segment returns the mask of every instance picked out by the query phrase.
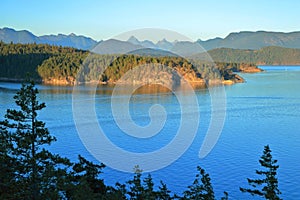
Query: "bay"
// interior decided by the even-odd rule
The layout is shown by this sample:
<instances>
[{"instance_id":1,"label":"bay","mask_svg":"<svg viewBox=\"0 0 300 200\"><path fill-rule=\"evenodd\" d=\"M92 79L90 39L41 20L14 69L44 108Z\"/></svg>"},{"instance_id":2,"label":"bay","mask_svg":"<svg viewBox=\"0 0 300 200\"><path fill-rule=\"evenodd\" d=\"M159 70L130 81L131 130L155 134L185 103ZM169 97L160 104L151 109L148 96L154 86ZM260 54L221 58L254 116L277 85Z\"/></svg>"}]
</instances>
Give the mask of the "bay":
<instances>
[{"instance_id":1,"label":"bay","mask_svg":"<svg viewBox=\"0 0 300 200\"><path fill-rule=\"evenodd\" d=\"M255 178L255 169L259 168L258 160L262 153L264 145L270 145L274 158L278 159L280 167L278 171L279 185L283 199L296 199L300 197L300 156L300 66L263 66L264 72L253 74L240 74L246 79L246 83L225 86L226 98L226 118L220 138L211 152L203 159L198 158L198 154L211 120L211 97L209 91L205 89L196 89L196 93L199 104L200 114L199 128L196 136L188 150L178 159L170 165L151 173L156 183L162 179L173 192L180 194L192 183L197 172L195 167L200 164L210 175L217 198L221 197L224 191L228 191L230 199L251 199L252 197L239 191L239 187L247 187L247 178ZM111 87L105 86L97 88L95 96L95 110L98 121L106 135L114 144L127 151L144 153L157 150L168 144L176 134L180 124L181 109L176 96L168 91L162 91L153 94L150 88L139 91L130 98L130 110L131 116L135 123L141 126L145 126L152 122L149 117L149 110L152 105L159 104L164 108L167 114L166 122L161 132L154 137L146 139L137 139L123 133L114 120L111 109ZM40 101L45 102L47 106L39 115L41 120L45 121L50 132L59 140L49 147L52 152L61 154L76 162L78 153L92 161L98 162L89 152L82 143L79 136L73 119L72 104L73 87L38 85L40 92ZM2 119L7 108L15 108L12 98L21 84L0 82L0 119ZM121 172L108 166L104 170L103 177L108 185L117 182L123 183L133 177L132 173ZM91 88L87 87L80 88L82 101L89 101ZM120 94L119 98L126 98Z\"/></svg>"}]
</instances>

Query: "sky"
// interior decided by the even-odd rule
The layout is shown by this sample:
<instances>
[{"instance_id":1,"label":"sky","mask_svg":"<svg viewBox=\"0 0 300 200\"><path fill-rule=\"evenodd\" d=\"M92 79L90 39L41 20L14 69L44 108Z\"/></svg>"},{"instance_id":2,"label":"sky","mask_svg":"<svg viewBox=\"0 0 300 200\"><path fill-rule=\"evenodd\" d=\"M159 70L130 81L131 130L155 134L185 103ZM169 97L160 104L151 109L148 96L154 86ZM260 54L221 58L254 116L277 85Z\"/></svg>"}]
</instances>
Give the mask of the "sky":
<instances>
[{"instance_id":1,"label":"sky","mask_svg":"<svg viewBox=\"0 0 300 200\"><path fill-rule=\"evenodd\" d=\"M74 33L78 35L84 35L92 38L98 41L108 39L125 32L145 28L153 28L166 29L177 32L193 40L205 40L217 37L225 38L230 32L249 31L256 31L260 30L285 32L300 31L300 14L299 10L300 6L300 1L292 0L211 0L183 0L179 1L173 0L92 0L42 0L1 0L0 7L0 28L6 27L13 28L17 30L28 30L34 34L39 36L59 33L66 34Z\"/></svg>"}]
</instances>

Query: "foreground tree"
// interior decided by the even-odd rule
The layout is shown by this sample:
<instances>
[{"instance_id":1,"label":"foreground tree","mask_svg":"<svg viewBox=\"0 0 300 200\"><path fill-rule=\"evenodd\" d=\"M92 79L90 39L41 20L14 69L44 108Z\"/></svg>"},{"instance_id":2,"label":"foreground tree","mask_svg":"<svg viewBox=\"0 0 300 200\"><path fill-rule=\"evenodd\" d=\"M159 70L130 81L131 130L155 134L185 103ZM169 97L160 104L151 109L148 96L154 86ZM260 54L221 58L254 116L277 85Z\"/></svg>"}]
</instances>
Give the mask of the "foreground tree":
<instances>
[{"instance_id":1,"label":"foreground tree","mask_svg":"<svg viewBox=\"0 0 300 200\"><path fill-rule=\"evenodd\" d=\"M169 191L166 185L161 180L161 184L158 188L158 190L155 190L155 185L153 181L152 177L149 173L148 176L142 180L142 170L138 167L140 166L135 166L134 169L135 174L132 180L127 181L127 183L129 187L126 193L129 197L129 199L134 200L145 200L143 199L152 200L158 200L156 199L163 200L171 200L176 198L178 197L172 196L170 195L171 191ZM125 187L127 186L123 186L123 188Z\"/></svg>"},{"instance_id":2,"label":"foreground tree","mask_svg":"<svg viewBox=\"0 0 300 200\"><path fill-rule=\"evenodd\" d=\"M16 160L10 157L12 147L11 149L11 143L9 140L9 132L1 126L0 127L0 199L11 199L13 193L15 192L14 189L17 188L16 180L15 179L13 167L15 166L16 162Z\"/></svg>"},{"instance_id":3,"label":"foreground tree","mask_svg":"<svg viewBox=\"0 0 300 200\"><path fill-rule=\"evenodd\" d=\"M14 199L43 199L48 198L53 199L57 199L61 197L65 182L64 178L67 177L67 169L71 164L69 160L53 154L44 148L46 144L49 145L56 140L55 137L51 136L44 122L37 120L38 112L44 108L46 104L38 102L37 97L38 91L33 81L23 85L14 97L16 103L20 110L8 109L4 121L0 122L1 157L0 166L2 171L1 176L4 175L3 179L0 180L1 190L1 196Z\"/></svg>"},{"instance_id":4,"label":"foreground tree","mask_svg":"<svg viewBox=\"0 0 300 200\"><path fill-rule=\"evenodd\" d=\"M83 157L79 155L78 158L79 158L79 162L74 164L73 165L69 175L69 179L68 181L69 187L67 188L66 197L69 199L75 200L78 199L78 200L83 199L102 199L106 196L107 188L105 185L103 180L98 177L102 173L102 169L106 166L103 164L95 164L87 160Z\"/></svg>"},{"instance_id":5,"label":"foreground tree","mask_svg":"<svg viewBox=\"0 0 300 200\"><path fill-rule=\"evenodd\" d=\"M259 162L262 167L266 169L264 170L256 170L256 174L257 174L263 177L260 179L251 179L249 178L247 179L248 183L253 189L240 188L241 191L244 192L248 193L252 195L257 195L269 200L280 200L279 196L281 193L278 188L278 180L276 176L277 174L277 170L279 167L279 165L276 165L277 161L273 159L269 145L265 145L263 153Z\"/></svg>"},{"instance_id":6,"label":"foreground tree","mask_svg":"<svg viewBox=\"0 0 300 200\"><path fill-rule=\"evenodd\" d=\"M133 179L124 184L116 183L115 187L105 185L103 180L99 178L103 168L106 167L102 164L95 164L79 156L79 163L72 163L67 159L53 154L44 148L56 140L48 131L44 122L38 120L38 112L45 107L45 103L39 103L37 99L38 91L32 81L23 85L14 98L19 110L13 109L8 109L4 120L0 122L0 199L79 199L104 199L113 200L128 199L137 200L146 199L153 200L160 199L164 200L179 199L184 199L211 200L215 199L214 193L209 175L201 167L197 167L198 173L193 183L184 194L182 198L176 195L171 197L170 192L165 184L162 182L156 191L151 175L142 180L142 170L137 166L134 168L135 172ZM251 189L240 188L241 191L260 196L270 200L280 200L280 194L276 172L278 168L277 161L272 158L270 147L267 144L259 161L261 165L266 170L256 170L256 174L263 176L263 179L248 179L248 184L254 188ZM228 199L228 193L224 191L224 196L222 200Z\"/></svg>"},{"instance_id":7,"label":"foreground tree","mask_svg":"<svg viewBox=\"0 0 300 200\"><path fill-rule=\"evenodd\" d=\"M196 176L196 178L191 186L188 186L188 190L184 192L184 196L183 199L188 199L207 200L214 200L215 198L213 188L211 184L211 180L209 176L210 175L206 173L205 170L198 166L197 169L199 172Z\"/></svg>"}]
</instances>

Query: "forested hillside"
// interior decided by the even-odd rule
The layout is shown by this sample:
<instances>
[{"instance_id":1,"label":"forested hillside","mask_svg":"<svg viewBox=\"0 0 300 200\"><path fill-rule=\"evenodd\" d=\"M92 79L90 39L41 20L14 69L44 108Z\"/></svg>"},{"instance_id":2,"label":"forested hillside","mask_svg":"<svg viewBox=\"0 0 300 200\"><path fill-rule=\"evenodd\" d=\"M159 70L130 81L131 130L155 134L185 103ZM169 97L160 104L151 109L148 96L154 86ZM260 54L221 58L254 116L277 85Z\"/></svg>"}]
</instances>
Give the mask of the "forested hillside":
<instances>
[{"instance_id":1,"label":"forested hillside","mask_svg":"<svg viewBox=\"0 0 300 200\"><path fill-rule=\"evenodd\" d=\"M176 71L183 76L190 82L202 84L213 82L216 80L223 81L229 80L233 82L243 82L242 78L234 74L233 72L241 71L245 68L257 71L256 67L246 60L241 59L236 62L229 60L225 62L208 63L197 59L193 59L187 60L184 58L172 56L138 55L128 54L130 55L96 55L89 52L80 50L73 48L39 44L6 44L0 41L0 78L3 80L12 80L19 81L24 79L28 73L36 80L51 84L75 84L79 68L82 66L82 70L78 79L79 82L88 82L99 81L103 83L114 83L120 79L127 71L132 69L137 66L152 64L151 68L139 72L136 75L137 80L144 81L148 80L142 80L145 73L153 73L153 77L159 78L164 76L160 71L159 65L166 66ZM173 77L164 77L171 79Z\"/></svg>"},{"instance_id":2,"label":"forested hillside","mask_svg":"<svg viewBox=\"0 0 300 200\"><path fill-rule=\"evenodd\" d=\"M41 80L42 77L39 76L37 69L43 62L49 58L57 57L61 57L65 58L59 63L54 63L56 67L66 64L67 62L72 60L67 60L68 56L72 55L72 58L78 58L83 60L84 55L88 55L86 51L78 50L74 48L63 47L43 44L12 44L14 43L6 44L0 41L0 78L6 78L11 80L15 79L16 80L24 79L28 73L34 78L37 80ZM74 63L68 63L68 66L72 65ZM76 63L77 66L79 63ZM66 68L65 66L62 67Z\"/></svg>"},{"instance_id":3,"label":"forested hillside","mask_svg":"<svg viewBox=\"0 0 300 200\"><path fill-rule=\"evenodd\" d=\"M76 34L72 33L68 35L61 34L53 35L54 34L49 35L45 35L39 36L35 35L29 31L27 30L15 30L11 28L9 28L3 27L5 28L0 28L0 40L6 43L10 43L11 42L16 43L27 44L32 43L43 44L47 44L60 46L60 45L64 47L71 47L85 50L90 49L97 44L97 41L96 41L91 38L84 36L78 35L74 35Z\"/></svg>"},{"instance_id":4,"label":"forested hillside","mask_svg":"<svg viewBox=\"0 0 300 200\"><path fill-rule=\"evenodd\" d=\"M212 58L215 62L238 63L253 63L257 65L300 65L300 49L285 48L281 47L277 47L273 46L274 47L265 47L258 50L251 50L231 49L225 48L215 49L208 52ZM204 55L200 55L200 57L202 56Z\"/></svg>"},{"instance_id":5,"label":"forested hillside","mask_svg":"<svg viewBox=\"0 0 300 200\"><path fill-rule=\"evenodd\" d=\"M210 39L206 41L198 40L197 42L203 47L207 50L210 50L218 48L223 48L244 49L249 49L256 50L260 49L264 47L273 46L277 46L287 48L300 48L300 31L287 33L281 32L258 31L254 32L250 31L242 31L240 32L235 32L231 33L223 39L224 38L220 38Z\"/></svg>"}]
</instances>

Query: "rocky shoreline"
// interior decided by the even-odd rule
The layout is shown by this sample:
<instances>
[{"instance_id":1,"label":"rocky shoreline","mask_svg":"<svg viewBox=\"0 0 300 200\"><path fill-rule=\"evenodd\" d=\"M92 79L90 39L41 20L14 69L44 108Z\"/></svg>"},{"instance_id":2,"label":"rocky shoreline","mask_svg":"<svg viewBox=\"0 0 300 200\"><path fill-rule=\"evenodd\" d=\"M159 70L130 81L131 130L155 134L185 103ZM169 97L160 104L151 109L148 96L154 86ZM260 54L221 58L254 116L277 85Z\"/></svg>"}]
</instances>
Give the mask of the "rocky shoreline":
<instances>
[{"instance_id":1,"label":"rocky shoreline","mask_svg":"<svg viewBox=\"0 0 300 200\"><path fill-rule=\"evenodd\" d=\"M256 66L252 66L248 64L242 64L244 65L240 65L240 71L238 72L247 73L256 73L264 71Z\"/></svg>"},{"instance_id":2,"label":"rocky shoreline","mask_svg":"<svg viewBox=\"0 0 300 200\"><path fill-rule=\"evenodd\" d=\"M230 74L230 78L228 79L222 80L218 79L210 80L205 80L202 78L197 77L196 74L190 74L186 73L182 75L192 86L199 87L205 87L211 85L218 85L222 84L227 85L233 85L231 84L241 83L245 82L244 78L239 75L234 73ZM84 84L98 84L103 85L112 84L112 85L117 83L115 82L109 82L111 81L103 82L95 81L83 82L79 82L73 77L65 77L60 79L54 78L45 79L43 80L39 79L35 79L36 82L48 85L66 86L70 86ZM264 71L256 66L249 65L245 64L247 65L241 65L238 71L235 72L246 73L258 73ZM0 81L5 82L10 82L19 83L25 81L25 79L17 78L12 78L0 77ZM135 84L141 84L141 81L137 82L133 83ZM143 83L147 83L148 81L143 79ZM129 84L128 82L123 82L124 85Z\"/></svg>"}]
</instances>

